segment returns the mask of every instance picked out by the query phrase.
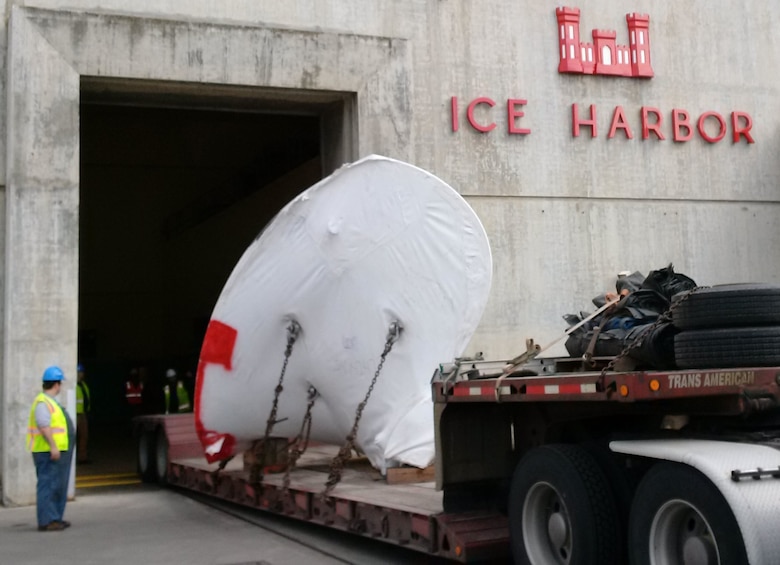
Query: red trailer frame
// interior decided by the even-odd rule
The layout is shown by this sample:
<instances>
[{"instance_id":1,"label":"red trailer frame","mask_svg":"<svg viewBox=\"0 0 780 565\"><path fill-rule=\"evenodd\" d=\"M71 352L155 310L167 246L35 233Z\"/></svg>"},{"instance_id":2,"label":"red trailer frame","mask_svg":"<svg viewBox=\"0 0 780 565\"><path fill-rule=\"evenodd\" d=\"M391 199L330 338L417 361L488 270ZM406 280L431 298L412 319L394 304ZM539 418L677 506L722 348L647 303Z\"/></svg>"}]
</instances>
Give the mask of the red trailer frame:
<instances>
[{"instance_id":1,"label":"red trailer frame","mask_svg":"<svg viewBox=\"0 0 780 565\"><path fill-rule=\"evenodd\" d=\"M551 431L557 426L598 418L632 418L672 413L681 410L694 415L745 416L780 407L780 367L671 371L575 372L582 360L562 359L536 359L535 368L539 375L503 375L501 369L507 362L473 362L445 371L443 367L435 374L432 385L436 430L436 483L388 485L365 460L352 460L344 469L343 479L327 498L321 495L328 476L328 465L338 448L313 444L298 462L285 489L283 473L266 473L259 485L250 482L250 473L243 461L233 460L223 468L207 463L196 435L193 414L145 416L135 420L139 445L154 446L154 457L146 459L156 462L158 479L173 486L185 488L226 501L311 522L461 562L509 557L509 531L506 513L497 508L448 509L446 492L476 492L479 499L484 491L497 499L505 495L497 486L507 479L520 456L530 447L543 444L559 436Z\"/></svg>"},{"instance_id":2,"label":"red trailer frame","mask_svg":"<svg viewBox=\"0 0 780 565\"><path fill-rule=\"evenodd\" d=\"M447 514L442 511L442 493L436 490L432 482L390 485L363 459L352 460L344 470L343 478L328 497L320 496L328 477L328 465L338 450L337 446L313 445L303 454L291 474L289 488L283 488L284 473L264 474L261 484L251 484L249 471L241 460L233 459L220 471L217 463L207 463L197 437L192 414L144 416L136 419L136 435L151 434L155 439L158 464L162 457L167 461L164 472L157 475L168 485L187 489L233 503L314 523L405 547L432 555L463 562L502 558L508 556L508 529L506 516L493 512L478 512Z\"/></svg>"}]
</instances>

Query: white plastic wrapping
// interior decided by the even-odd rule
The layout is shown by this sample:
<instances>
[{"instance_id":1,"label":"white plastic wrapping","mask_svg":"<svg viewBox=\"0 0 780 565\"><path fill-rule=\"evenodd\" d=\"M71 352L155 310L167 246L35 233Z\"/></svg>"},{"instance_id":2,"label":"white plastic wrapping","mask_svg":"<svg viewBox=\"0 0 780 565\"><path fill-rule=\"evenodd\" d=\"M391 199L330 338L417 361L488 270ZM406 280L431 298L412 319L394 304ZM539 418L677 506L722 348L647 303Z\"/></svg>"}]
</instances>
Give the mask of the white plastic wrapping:
<instances>
[{"instance_id":1,"label":"white plastic wrapping","mask_svg":"<svg viewBox=\"0 0 780 565\"><path fill-rule=\"evenodd\" d=\"M434 175L408 164L379 156L371 156L344 167L296 197L272 221L241 257L218 299L201 353L196 396L196 424L208 458L216 461L240 451L263 436L285 356L288 324L294 319L302 328L290 354L273 435L292 438L300 431L310 384L319 392L313 411L311 439L341 445L353 426L355 412L375 374L392 322L397 321L404 329L390 351L360 421L357 444L377 469L400 463L424 467L434 458L434 431L430 379L438 363L462 355L480 319L490 291L492 268L488 238L476 214L458 193Z\"/></svg>"}]
</instances>

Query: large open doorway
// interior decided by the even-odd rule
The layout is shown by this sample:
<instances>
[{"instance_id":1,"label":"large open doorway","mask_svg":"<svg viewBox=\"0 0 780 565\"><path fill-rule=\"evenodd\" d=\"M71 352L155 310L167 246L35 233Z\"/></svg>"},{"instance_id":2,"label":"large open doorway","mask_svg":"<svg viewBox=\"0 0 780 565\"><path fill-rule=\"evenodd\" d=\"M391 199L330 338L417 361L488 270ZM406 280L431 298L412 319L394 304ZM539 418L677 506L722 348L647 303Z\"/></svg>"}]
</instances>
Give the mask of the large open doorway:
<instances>
[{"instance_id":1,"label":"large open doorway","mask_svg":"<svg viewBox=\"0 0 780 565\"><path fill-rule=\"evenodd\" d=\"M270 91L190 85L83 79L80 114L79 360L84 366L91 393L90 474L97 468L113 472L134 469L130 421L133 413L125 398L125 383L133 370L139 370L144 382L144 411L155 413L163 410L162 384L166 370L174 368L188 386L195 386L185 375L195 373L202 336L220 290L243 251L280 209L296 195L333 170L340 162L351 159L351 97L344 94Z\"/></svg>"},{"instance_id":2,"label":"large open doorway","mask_svg":"<svg viewBox=\"0 0 780 565\"><path fill-rule=\"evenodd\" d=\"M94 381L107 344L121 342L110 333L127 321L115 314L113 325L99 326L83 312L79 323L79 302L98 301L98 273L105 279L112 275L108 267L99 266L86 243L82 268L87 270L79 276L79 236L90 232L91 218L79 219L81 147L91 144L88 132L81 138L80 114L91 105L98 105L317 116L321 138L319 158L323 166L320 176L368 151L409 160L414 152L413 54L405 38L276 26L261 22L218 22L139 16L102 11L98 13L17 6L9 13L6 91L8 95L6 173L6 258L4 274L5 313L2 400L2 494L4 504L31 504L35 495L35 482L22 463L28 457L18 440L27 409L18 402L37 381L30 368L55 361L73 371L77 362L77 342L96 353L94 362L84 359ZM116 230L112 225L108 232L92 231L97 239ZM106 211L123 209L121 200ZM84 191L85 208L89 208L89 191ZM96 410L102 410L96 390Z\"/></svg>"}]
</instances>

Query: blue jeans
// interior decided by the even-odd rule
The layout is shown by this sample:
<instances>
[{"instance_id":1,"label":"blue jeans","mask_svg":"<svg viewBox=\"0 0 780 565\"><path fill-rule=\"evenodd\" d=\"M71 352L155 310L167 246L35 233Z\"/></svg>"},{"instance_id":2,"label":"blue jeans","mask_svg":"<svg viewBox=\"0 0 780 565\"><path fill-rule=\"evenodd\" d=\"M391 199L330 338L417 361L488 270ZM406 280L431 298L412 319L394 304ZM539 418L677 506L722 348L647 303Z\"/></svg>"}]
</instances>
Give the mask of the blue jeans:
<instances>
[{"instance_id":1,"label":"blue jeans","mask_svg":"<svg viewBox=\"0 0 780 565\"><path fill-rule=\"evenodd\" d=\"M60 460L52 461L50 452L33 453L33 457L37 476L37 516L38 526L45 526L54 521L62 521L67 500L67 492L71 466L72 451L62 451Z\"/></svg>"}]
</instances>

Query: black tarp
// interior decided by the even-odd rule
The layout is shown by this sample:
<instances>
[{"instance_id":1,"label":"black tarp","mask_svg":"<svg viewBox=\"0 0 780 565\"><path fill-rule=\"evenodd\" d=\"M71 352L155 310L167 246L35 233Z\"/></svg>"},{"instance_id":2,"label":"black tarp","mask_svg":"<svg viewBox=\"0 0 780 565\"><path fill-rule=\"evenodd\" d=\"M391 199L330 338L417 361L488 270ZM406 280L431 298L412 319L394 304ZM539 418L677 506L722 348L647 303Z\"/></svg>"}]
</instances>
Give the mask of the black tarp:
<instances>
[{"instance_id":1,"label":"black tarp","mask_svg":"<svg viewBox=\"0 0 780 565\"><path fill-rule=\"evenodd\" d=\"M626 289L629 293L617 303L570 334L565 345L569 355L577 357L584 356L593 341L592 355L598 357L609 357L618 355L629 345L641 341L628 355L636 362L637 368L674 369L674 336L678 331L667 319L652 328L653 323L670 308L675 296L696 288L696 283L684 274L675 273L672 264L653 271L645 278L638 272L616 279L616 292ZM587 311L565 315L564 319L572 326L589 317ZM606 303L605 295L598 295L592 302L599 307Z\"/></svg>"}]
</instances>

